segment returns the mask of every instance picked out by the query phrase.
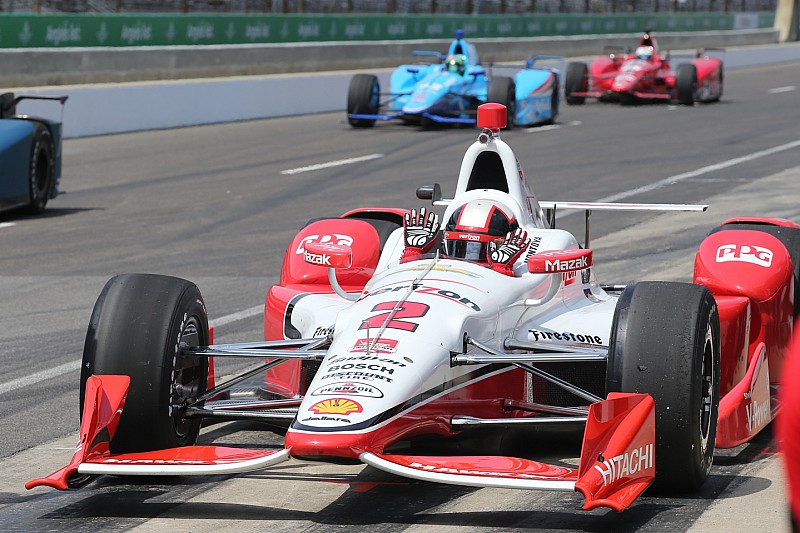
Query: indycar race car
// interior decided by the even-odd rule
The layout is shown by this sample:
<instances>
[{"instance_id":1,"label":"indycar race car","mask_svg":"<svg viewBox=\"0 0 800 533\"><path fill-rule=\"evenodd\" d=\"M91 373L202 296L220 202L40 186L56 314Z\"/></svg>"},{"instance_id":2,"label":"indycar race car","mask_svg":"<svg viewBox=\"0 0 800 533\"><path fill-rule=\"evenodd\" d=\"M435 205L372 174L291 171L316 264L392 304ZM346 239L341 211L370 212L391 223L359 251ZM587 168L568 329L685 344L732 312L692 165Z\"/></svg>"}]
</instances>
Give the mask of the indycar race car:
<instances>
[{"instance_id":1,"label":"indycar race car","mask_svg":"<svg viewBox=\"0 0 800 533\"><path fill-rule=\"evenodd\" d=\"M655 37L646 29L634 53L620 55L613 53L596 58L588 68L585 63L577 62L568 64L565 82L565 98L568 104L575 105L584 104L587 97L630 104L643 100L658 101L675 101L684 105L692 105L696 102L718 102L723 92L723 63L720 58L708 55L705 50L698 51L696 57L689 63L680 64L673 70L668 54L660 54Z\"/></svg>"},{"instance_id":2,"label":"indycar race car","mask_svg":"<svg viewBox=\"0 0 800 533\"><path fill-rule=\"evenodd\" d=\"M417 64L401 65L390 75L390 93L381 93L378 77L368 74L357 74L351 80L348 91L347 108L348 123L355 128L373 127L376 121L401 120L405 122L426 125L455 123L475 125L477 106L487 102L496 102L505 105L508 113L507 125L529 126L554 123L559 111L560 74L557 68L547 66L562 58L550 56L537 56L526 60L525 68L517 72L513 78L505 76L490 76L480 62L475 46L463 39L463 31L459 30L445 55L432 51L415 51L413 55L433 57L439 61L434 64Z\"/></svg>"},{"instance_id":3,"label":"indycar race car","mask_svg":"<svg viewBox=\"0 0 800 533\"><path fill-rule=\"evenodd\" d=\"M544 202L532 195L513 150L498 137L507 115L501 104L485 104L478 109L479 138L465 152L452 199L443 199L439 184L419 188L416 195L444 208L445 230L439 232L436 217L394 208L359 208L334 218L314 219L294 237L285 254L279 283L269 289L265 304L265 341L214 346L200 290L190 281L161 275L125 274L110 279L96 302L86 336L80 385L82 418L78 446L69 464L51 475L28 482L25 487L78 488L99 475L201 475L246 472L291 460L360 462L398 476L456 485L581 492L585 508L627 509L653 481L671 491L694 491L708 478L715 447L731 448L751 439L772 420L783 358L797 311L800 226L782 219L736 219L715 228L698 249L693 283L645 281L622 286L598 284L587 234L583 247L571 233L554 227L556 209L704 211L705 205ZM258 421L287 429L282 449L248 449L196 444L202 419ZM579 461L547 464L539 454L545 428L583 430ZM212 361L224 357L247 357L264 364L217 385ZM498 437L527 435L519 452L510 455L497 447ZM509 223L514 237L491 234L496 222ZM434 238L421 247L416 244L417 230ZM504 260L506 248L517 250Z\"/></svg>"},{"instance_id":4,"label":"indycar race car","mask_svg":"<svg viewBox=\"0 0 800 533\"><path fill-rule=\"evenodd\" d=\"M16 105L23 100L54 100L64 104L68 97L16 96L12 93L0 94L0 178L0 211L22 208L33 214L41 212L49 200L58 196L61 173L61 123L47 119L16 114Z\"/></svg>"}]
</instances>

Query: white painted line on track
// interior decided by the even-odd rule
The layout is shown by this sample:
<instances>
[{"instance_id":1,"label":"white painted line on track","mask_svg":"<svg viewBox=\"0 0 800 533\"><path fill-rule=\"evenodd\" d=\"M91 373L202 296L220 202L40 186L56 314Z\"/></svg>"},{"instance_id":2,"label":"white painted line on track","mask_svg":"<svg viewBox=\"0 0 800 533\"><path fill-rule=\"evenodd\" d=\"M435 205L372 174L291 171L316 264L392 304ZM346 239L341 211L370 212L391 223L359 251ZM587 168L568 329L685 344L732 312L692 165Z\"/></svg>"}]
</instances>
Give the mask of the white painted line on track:
<instances>
[{"instance_id":1,"label":"white painted line on track","mask_svg":"<svg viewBox=\"0 0 800 533\"><path fill-rule=\"evenodd\" d=\"M16 224L17 223L9 222L2 222L4 223L0 223L0 229L11 227L15 226Z\"/></svg>"},{"instance_id":2,"label":"white painted line on track","mask_svg":"<svg viewBox=\"0 0 800 533\"><path fill-rule=\"evenodd\" d=\"M767 91L768 94L776 94L795 91L796 90L796 86L786 86L784 87L773 88L768 90Z\"/></svg>"},{"instance_id":3,"label":"white painted line on track","mask_svg":"<svg viewBox=\"0 0 800 533\"><path fill-rule=\"evenodd\" d=\"M286 170L279 172L283 175L289 175L318 170L333 167L351 164L381 158L385 156L382 154L372 154L364 156L339 160Z\"/></svg>"},{"instance_id":4,"label":"white painted line on track","mask_svg":"<svg viewBox=\"0 0 800 533\"><path fill-rule=\"evenodd\" d=\"M4 383L0 383L0 395L42 382L72 372L80 370L81 365L81 361L73 361L42 371L15 379ZM263 312L263 306L255 306L250 308L209 321L210 326L217 327L248 318Z\"/></svg>"},{"instance_id":5,"label":"white painted line on track","mask_svg":"<svg viewBox=\"0 0 800 533\"><path fill-rule=\"evenodd\" d=\"M634 196L638 194L654 190L705 174L731 167L771 155L800 147L800 140L799 140L743 156L700 168L696 170L668 177L648 185L626 191L620 193L596 200L596 202L614 202Z\"/></svg>"}]
</instances>

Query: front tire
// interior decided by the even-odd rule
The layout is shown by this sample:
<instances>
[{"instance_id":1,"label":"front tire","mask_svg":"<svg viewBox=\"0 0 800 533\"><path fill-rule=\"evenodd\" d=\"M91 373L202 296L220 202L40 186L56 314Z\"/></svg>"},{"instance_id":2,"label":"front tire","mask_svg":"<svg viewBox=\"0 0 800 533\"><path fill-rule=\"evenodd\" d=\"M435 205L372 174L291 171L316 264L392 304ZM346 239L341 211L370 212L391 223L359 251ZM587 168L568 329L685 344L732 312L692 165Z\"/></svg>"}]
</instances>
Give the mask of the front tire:
<instances>
[{"instance_id":1,"label":"front tire","mask_svg":"<svg viewBox=\"0 0 800 533\"><path fill-rule=\"evenodd\" d=\"M663 491L684 492L697 490L708 478L714 454L719 400L720 328L716 303L708 288L693 284L669 282L641 282L627 287L617 304L611 330L606 381L607 392L625 392L648 393L654 398L656 414L656 475L654 487Z\"/></svg>"},{"instance_id":2,"label":"front tire","mask_svg":"<svg viewBox=\"0 0 800 533\"><path fill-rule=\"evenodd\" d=\"M513 129L516 117L516 88L514 80L508 77L499 76L492 79L489 84L487 94L487 102L500 103L506 107L507 115L507 120L506 129Z\"/></svg>"},{"instance_id":3,"label":"front tire","mask_svg":"<svg viewBox=\"0 0 800 533\"><path fill-rule=\"evenodd\" d=\"M679 104L690 106L694 104L698 84L697 71L695 64L682 64L678 66L676 77L677 99Z\"/></svg>"},{"instance_id":4,"label":"front tire","mask_svg":"<svg viewBox=\"0 0 800 533\"><path fill-rule=\"evenodd\" d=\"M54 158L55 148L52 136L48 128L42 124L35 123L33 132L29 168L29 204L27 210L30 214L38 214L44 210L52 192L55 178L55 162Z\"/></svg>"},{"instance_id":5,"label":"front tire","mask_svg":"<svg viewBox=\"0 0 800 533\"><path fill-rule=\"evenodd\" d=\"M565 81L565 99L568 104L573 105L583 105L586 100L586 96L573 96L573 92L586 92L588 89L588 66L584 63L569 63L567 69Z\"/></svg>"},{"instance_id":6,"label":"front tire","mask_svg":"<svg viewBox=\"0 0 800 533\"><path fill-rule=\"evenodd\" d=\"M350 114L377 114L379 110L380 86L376 76L367 74L357 74L352 78L349 86L347 106L348 122L352 127L359 128L364 128L373 127L375 123L375 119L358 119L350 118Z\"/></svg>"},{"instance_id":7,"label":"front tire","mask_svg":"<svg viewBox=\"0 0 800 533\"><path fill-rule=\"evenodd\" d=\"M82 414L86 381L90 375L129 375L131 382L120 422L110 444L112 453L140 452L195 444L199 432L200 420L184 418L184 407L207 390L208 358L180 356L180 345L203 346L208 344L208 321L204 303L198 288L191 282L174 277L146 274L122 274L108 281L95 304L85 340L81 376L80 397Z\"/></svg>"}]
</instances>

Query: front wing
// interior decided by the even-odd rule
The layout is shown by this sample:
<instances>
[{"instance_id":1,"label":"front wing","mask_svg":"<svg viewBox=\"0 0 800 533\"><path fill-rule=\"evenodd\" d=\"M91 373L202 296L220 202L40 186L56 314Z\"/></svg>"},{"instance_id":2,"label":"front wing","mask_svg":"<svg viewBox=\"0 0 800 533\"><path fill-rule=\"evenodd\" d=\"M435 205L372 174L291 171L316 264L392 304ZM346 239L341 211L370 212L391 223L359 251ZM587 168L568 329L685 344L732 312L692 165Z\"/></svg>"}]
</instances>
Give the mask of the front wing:
<instances>
[{"instance_id":1,"label":"front wing","mask_svg":"<svg viewBox=\"0 0 800 533\"><path fill-rule=\"evenodd\" d=\"M359 457L362 462L390 473L419 480L470 486L582 492L585 500L584 509L607 507L620 511L626 509L655 478L655 425L654 402L650 395L613 393L607 399L592 404L589 409L578 469L550 465L526 459L496 456L461 456L441 457L390 455L377 450L363 450ZM128 376L90 376L86 384L86 395L78 445L70 463L47 477L31 480L25 485L28 490L41 485L63 490L81 486L98 474L129 475L200 475L242 473L267 467L290 459L291 449L250 450L217 446L194 446L127 454L111 454L109 446L123 409L129 386Z\"/></svg>"}]
</instances>

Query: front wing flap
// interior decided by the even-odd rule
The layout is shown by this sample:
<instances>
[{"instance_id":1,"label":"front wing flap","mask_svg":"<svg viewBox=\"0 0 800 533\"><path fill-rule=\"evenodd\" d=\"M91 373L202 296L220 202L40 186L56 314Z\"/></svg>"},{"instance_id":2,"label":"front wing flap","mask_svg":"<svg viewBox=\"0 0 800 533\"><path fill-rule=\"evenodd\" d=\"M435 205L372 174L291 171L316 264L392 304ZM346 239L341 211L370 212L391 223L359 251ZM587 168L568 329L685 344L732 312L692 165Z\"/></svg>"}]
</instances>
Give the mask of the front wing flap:
<instances>
[{"instance_id":1,"label":"front wing flap","mask_svg":"<svg viewBox=\"0 0 800 533\"><path fill-rule=\"evenodd\" d=\"M468 486L581 492L585 500L583 508L587 510L606 507L619 511L626 509L655 479L655 420L654 401L649 395L612 393L607 400L594 403L590 406L578 470L515 457L493 456L420 456L385 454L364 452L359 456L362 462L384 471L418 480Z\"/></svg>"}]
</instances>

